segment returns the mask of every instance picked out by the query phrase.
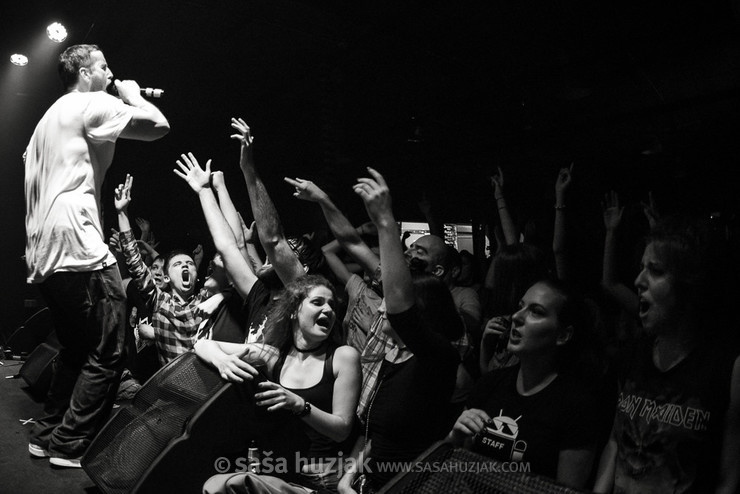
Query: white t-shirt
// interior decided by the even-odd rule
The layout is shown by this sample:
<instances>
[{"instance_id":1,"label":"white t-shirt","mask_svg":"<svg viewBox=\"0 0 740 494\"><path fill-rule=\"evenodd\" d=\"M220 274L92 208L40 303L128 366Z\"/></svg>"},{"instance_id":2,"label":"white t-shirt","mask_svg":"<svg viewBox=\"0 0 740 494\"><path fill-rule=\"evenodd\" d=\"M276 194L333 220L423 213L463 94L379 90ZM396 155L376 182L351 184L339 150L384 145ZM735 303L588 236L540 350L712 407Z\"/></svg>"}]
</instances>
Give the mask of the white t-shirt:
<instances>
[{"instance_id":1,"label":"white t-shirt","mask_svg":"<svg viewBox=\"0 0 740 494\"><path fill-rule=\"evenodd\" d=\"M133 109L122 101L102 91L92 92L70 92L59 98L47 111L37 125L26 150L25 168L26 224L26 259L29 283L39 283L55 272L64 271L93 271L115 263L115 258L109 249L102 230L99 203L100 189L107 170L112 162L116 140L132 118Z\"/></svg>"}]
</instances>

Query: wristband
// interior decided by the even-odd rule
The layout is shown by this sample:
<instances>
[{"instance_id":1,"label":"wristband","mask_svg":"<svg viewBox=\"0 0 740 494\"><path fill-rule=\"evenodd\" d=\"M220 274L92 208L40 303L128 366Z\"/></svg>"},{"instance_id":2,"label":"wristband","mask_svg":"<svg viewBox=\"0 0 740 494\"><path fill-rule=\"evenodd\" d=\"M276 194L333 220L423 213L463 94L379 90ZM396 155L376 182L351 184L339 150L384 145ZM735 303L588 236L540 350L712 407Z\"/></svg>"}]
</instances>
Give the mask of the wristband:
<instances>
[{"instance_id":1,"label":"wristband","mask_svg":"<svg viewBox=\"0 0 740 494\"><path fill-rule=\"evenodd\" d=\"M304 405L301 411L294 413L295 416L300 418L310 414L312 406L308 401L304 400Z\"/></svg>"}]
</instances>

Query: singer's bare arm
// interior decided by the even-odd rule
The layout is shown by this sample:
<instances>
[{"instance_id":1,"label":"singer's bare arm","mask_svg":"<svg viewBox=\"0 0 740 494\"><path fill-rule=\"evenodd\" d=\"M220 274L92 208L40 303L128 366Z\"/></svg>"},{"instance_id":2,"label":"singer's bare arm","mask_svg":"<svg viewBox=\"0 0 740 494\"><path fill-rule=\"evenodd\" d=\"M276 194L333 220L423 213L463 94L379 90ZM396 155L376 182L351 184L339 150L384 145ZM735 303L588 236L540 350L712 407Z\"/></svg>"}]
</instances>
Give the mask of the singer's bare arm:
<instances>
[{"instance_id":1,"label":"singer's bare arm","mask_svg":"<svg viewBox=\"0 0 740 494\"><path fill-rule=\"evenodd\" d=\"M161 138L169 132L170 128L169 124L166 118L156 106L142 97L138 83L131 80L115 80L114 83L121 98L125 103L135 108L132 119L122 132L120 136L122 138L145 141L152 141Z\"/></svg>"}]
</instances>

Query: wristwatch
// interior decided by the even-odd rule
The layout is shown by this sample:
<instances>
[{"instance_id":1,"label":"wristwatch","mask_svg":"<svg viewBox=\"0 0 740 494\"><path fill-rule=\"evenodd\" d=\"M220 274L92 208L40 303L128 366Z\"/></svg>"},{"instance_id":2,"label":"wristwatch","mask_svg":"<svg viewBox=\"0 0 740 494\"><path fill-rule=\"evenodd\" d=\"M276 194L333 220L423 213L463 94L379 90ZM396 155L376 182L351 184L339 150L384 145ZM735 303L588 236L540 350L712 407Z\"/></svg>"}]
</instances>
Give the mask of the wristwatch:
<instances>
[{"instance_id":1,"label":"wristwatch","mask_svg":"<svg viewBox=\"0 0 740 494\"><path fill-rule=\"evenodd\" d=\"M309 414L310 414L312 406L310 402L304 400L304 405L302 410L294 414L298 417L303 417Z\"/></svg>"}]
</instances>

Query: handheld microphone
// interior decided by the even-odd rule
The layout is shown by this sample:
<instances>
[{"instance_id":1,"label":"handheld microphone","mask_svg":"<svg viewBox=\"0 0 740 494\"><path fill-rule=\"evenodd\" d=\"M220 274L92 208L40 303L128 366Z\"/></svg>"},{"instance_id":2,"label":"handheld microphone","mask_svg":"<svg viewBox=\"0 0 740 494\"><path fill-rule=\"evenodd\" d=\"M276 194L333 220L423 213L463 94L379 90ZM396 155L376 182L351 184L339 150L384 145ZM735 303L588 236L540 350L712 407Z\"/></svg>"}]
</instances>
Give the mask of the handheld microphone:
<instances>
[{"instance_id":1,"label":"handheld microphone","mask_svg":"<svg viewBox=\"0 0 740 494\"><path fill-rule=\"evenodd\" d=\"M140 91L142 95L151 98L161 98L165 91L162 89L147 87L141 87ZM115 84L111 84L108 88L108 92L113 95L118 97L120 96L117 88Z\"/></svg>"},{"instance_id":2,"label":"handheld microphone","mask_svg":"<svg viewBox=\"0 0 740 494\"><path fill-rule=\"evenodd\" d=\"M145 88L139 88L143 96L154 98L160 98L164 94L164 90L156 88L147 87Z\"/></svg>"}]
</instances>

